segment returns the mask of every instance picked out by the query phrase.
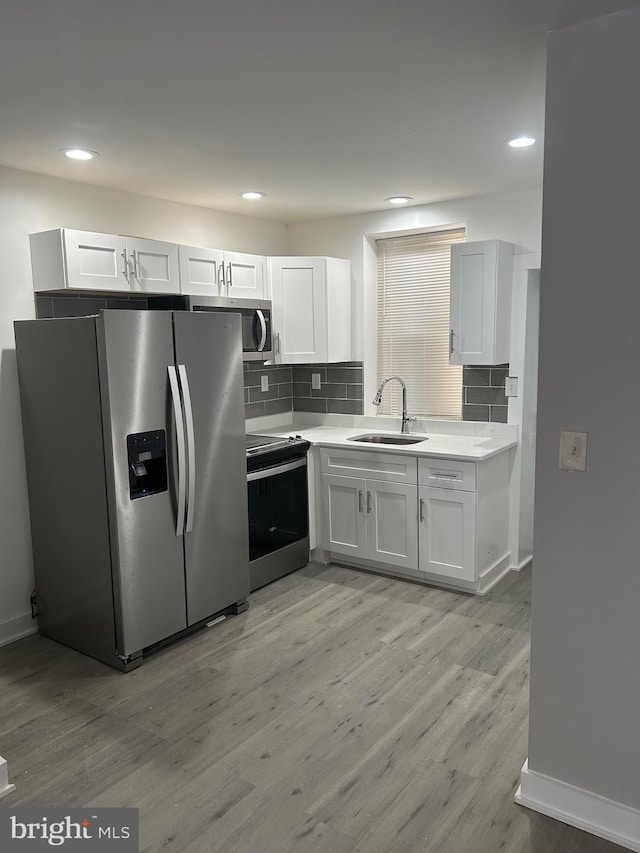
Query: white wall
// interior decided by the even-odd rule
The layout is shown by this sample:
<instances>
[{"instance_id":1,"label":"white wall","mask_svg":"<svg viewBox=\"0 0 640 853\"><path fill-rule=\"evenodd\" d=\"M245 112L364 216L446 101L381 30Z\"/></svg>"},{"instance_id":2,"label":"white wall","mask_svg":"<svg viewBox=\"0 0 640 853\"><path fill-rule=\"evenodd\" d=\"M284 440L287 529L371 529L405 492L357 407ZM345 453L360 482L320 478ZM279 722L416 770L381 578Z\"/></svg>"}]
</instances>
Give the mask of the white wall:
<instances>
[{"instance_id":1,"label":"white wall","mask_svg":"<svg viewBox=\"0 0 640 853\"><path fill-rule=\"evenodd\" d=\"M640 395L637 391L640 356L640 293L638 173L638 140L640 136L640 11L609 16L550 34L545 157L537 455L536 476L529 770L640 811L640 676L640 580L638 531L640 516ZM584 474L558 470L560 430L588 432L588 469ZM635 844L640 846L640 813L633 818Z\"/></svg>"},{"instance_id":2,"label":"white wall","mask_svg":"<svg viewBox=\"0 0 640 853\"><path fill-rule=\"evenodd\" d=\"M372 236L462 225L466 227L468 240L502 239L514 243L520 252L540 252L542 192L540 187L526 190L456 200L428 205L389 209L381 212L319 220L288 225L288 246L290 254L311 255L326 255L351 259L352 265L353 295L352 308L354 343L352 358L365 361L365 401L371 400L375 392L375 369L366 369L376 363L376 264ZM365 404L365 413L373 414L376 410Z\"/></svg>"},{"instance_id":3,"label":"white wall","mask_svg":"<svg viewBox=\"0 0 640 853\"><path fill-rule=\"evenodd\" d=\"M30 629L29 596L33 586L31 550L23 448L16 371L13 320L33 318L34 313L28 234L37 231L65 227L114 233L127 233L170 241L265 254L283 254L286 249L286 226L272 222L153 199L7 169L0 167L0 257L2 261L0 283L0 642Z\"/></svg>"}]
</instances>

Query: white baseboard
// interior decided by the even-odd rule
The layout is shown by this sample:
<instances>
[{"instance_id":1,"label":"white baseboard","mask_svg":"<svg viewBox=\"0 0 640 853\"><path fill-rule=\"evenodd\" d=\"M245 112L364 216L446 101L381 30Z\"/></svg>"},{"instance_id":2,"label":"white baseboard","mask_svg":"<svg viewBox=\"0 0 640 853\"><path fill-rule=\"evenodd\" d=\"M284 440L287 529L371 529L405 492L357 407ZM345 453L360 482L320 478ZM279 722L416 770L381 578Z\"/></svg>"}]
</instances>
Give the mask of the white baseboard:
<instances>
[{"instance_id":1,"label":"white baseboard","mask_svg":"<svg viewBox=\"0 0 640 853\"><path fill-rule=\"evenodd\" d=\"M8 644L24 637L30 634L37 632L37 623L35 619L32 619L30 613L26 613L10 620L0 623L0 646Z\"/></svg>"},{"instance_id":2,"label":"white baseboard","mask_svg":"<svg viewBox=\"0 0 640 853\"><path fill-rule=\"evenodd\" d=\"M526 807L610 841L630 850L640 853L640 811L564 782L528 769L528 760L524 763L521 773L521 783L515 795L515 802Z\"/></svg>"},{"instance_id":3,"label":"white baseboard","mask_svg":"<svg viewBox=\"0 0 640 853\"><path fill-rule=\"evenodd\" d=\"M15 790L15 785L9 784L7 762L0 755L0 799L9 794Z\"/></svg>"},{"instance_id":4,"label":"white baseboard","mask_svg":"<svg viewBox=\"0 0 640 853\"><path fill-rule=\"evenodd\" d=\"M516 565L511 565L511 570L518 572L522 571L525 568L533 561L533 555L528 555L523 559Z\"/></svg>"}]
</instances>

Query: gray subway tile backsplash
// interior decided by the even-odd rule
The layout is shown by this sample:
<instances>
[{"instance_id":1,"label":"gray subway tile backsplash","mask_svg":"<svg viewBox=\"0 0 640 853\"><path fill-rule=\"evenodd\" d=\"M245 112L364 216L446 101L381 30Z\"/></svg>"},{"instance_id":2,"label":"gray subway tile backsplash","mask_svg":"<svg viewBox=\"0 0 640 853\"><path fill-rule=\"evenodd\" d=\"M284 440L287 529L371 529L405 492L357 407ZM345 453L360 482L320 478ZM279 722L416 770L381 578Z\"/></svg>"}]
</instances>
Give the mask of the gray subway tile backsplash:
<instances>
[{"instance_id":1,"label":"gray subway tile backsplash","mask_svg":"<svg viewBox=\"0 0 640 853\"><path fill-rule=\"evenodd\" d=\"M362 367L357 368L333 367L329 366L327 369L327 383L338 383L343 384L354 383L363 384L363 371Z\"/></svg>"},{"instance_id":2,"label":"gray subway tile backsplash","mask_svg":"<svg viewBox=\"0 0 640 853\"><path fill-rule=\"evenodd\" d=\"M293 407L295 411L321 412L349 414L363 414L363 362L346 362L337 364L323 365L317 364L293 366ZM311 388L312 374L320 374L321 389Z\"/></svg>"},{"instance_id":3,"label":"gray subway tile backsplash","mask_svg":"<svg viewBox=\"0 0 640 853\"><path fill-rule=\"evenodd\" d=\"M339 399L347 399L346 384L339 384L327 382L328 383L322 383L320 389L311 389L311 397L319 397Z\"/></svg>"},{"instance_id":4,"label":"gray subway tile backsplash","mask_svg":"<svg viewBox=\"0 0 640 853\"><path fill-rule=\"evenodd\" d=\"M470 421L489 421L490 410L490 406L474 405L463 405L463 420Z\"/></svg>"},{"instance_id":5,"label":"gray subway tile backsplash","mask_svg":"<svg viewBox=\"0 0 640 853\"><path fill-rule=\"evenodd\" d=\"M490 368L483 368L463 367L463 386L489 386L491 383L491 372Z\"/></svg>"},{"instance_id":6,"label":"gray subway tile backsplash","mask_svg":"<svg viewBox=\"0 0 640 853\"><path fill-rule=\"evenodd\" d=\"M297 365L292 367L293 373L293 382L299 382L312 383L312 374L316 373L320 375L320 382L327 382L327 370L326 366L319 365L313 366Z\"/></svg>"},{"instance_id":7,"label":"gray subway tile backsplash","mask_svg":"<svg viewBox=\"0 0 640 853\"><path fill-rule=\"evenodd\" d=\"M292 398L282 398L278 399L265 401L265 415L270 415L283 413L292 411Z\"/></svg>"},{"instance_id":8,"label":"gray subway tile backsplash","mask_svg":"<svg viewBox=\"0 0 640 853\"><path fill-rule=\"evenodd\" d=\"M327 398L327 412L330 413L356 415L361 415L363 412L362 400L336 399Z\"/></svg>"},{"instance_id":9,"label":"gray subway tile backsplash","mask_svg":"<svg viewBox=\"0 0 640 853\"><path fill-rule=\"evenodd\" d=\"M245 409L245 417L249 418L292 411L292 372L290 367L278 365L268 365L258 362L244 362ZM268 376L268 390L263 392L261 388L261 376Z\"/></svg>"},{"instance_id":10,"label":"gray subway tile backsplash","mask_svg":"<svg viewBox=\"0 0 640 853\"><path fill-rule=\"evenodd\" d=\"M466 390L466 396L465 403L474 404L486 404L507 405L507 399L504 393L504 387L468 387Z\"/></svg>"},{"instance_id":11,"label":"gray subway tile backsplash","mask_svg":"<svg viewBox=\"0 0 640 853\"><path fill-rule=\"evenodd\" d=\"M508 410L508 406L501 406L490 406L490 419L492 422L507 423Z\"/></svg>"},{"instance_id":12,"label":"gray subway tile backsplash","mask_svg":"<svg viewBox=\"0 0 640 853\"><path fill-rule=\"evenodd\" d=\"M463 371L463 420L474 421L481 421L506 423L508 412L508 399L505 395L505 379L509 372L509 364L494 366L464 366Z\"/></svg>"},{"instance_id":13,"label":"gray subway tile backsplash","mask_svg":"<svg viewBox=\"0 0 640 853\"><path fill-rule=\"evenodd\" d=\"M303 411L321 413L327 413L327 399L323 398L310 399L305 398L293 397L293 411Z\"/></svg>"}]
</instances>

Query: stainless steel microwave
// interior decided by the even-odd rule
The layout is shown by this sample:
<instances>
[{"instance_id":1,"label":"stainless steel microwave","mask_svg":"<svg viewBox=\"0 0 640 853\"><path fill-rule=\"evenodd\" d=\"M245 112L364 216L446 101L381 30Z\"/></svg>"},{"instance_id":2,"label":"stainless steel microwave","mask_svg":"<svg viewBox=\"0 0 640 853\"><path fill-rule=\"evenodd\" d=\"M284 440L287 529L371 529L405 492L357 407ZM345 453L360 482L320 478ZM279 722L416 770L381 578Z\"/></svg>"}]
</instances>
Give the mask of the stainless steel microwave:
<instances>
[{"instance_id":1,"label":"stainless steel microwave","mask_svg":"<svg viewBox=\"0 0 640 853\"><path fill-rule=\"evenodd\" d=\"M267 300L234 299L225 297L214 297L188 296L186 308L192 311L221 312L232 312L241 314L243 357L244 361L264 361L273 359L272 308L272 303Z\"/></svg>"}]
</instances>

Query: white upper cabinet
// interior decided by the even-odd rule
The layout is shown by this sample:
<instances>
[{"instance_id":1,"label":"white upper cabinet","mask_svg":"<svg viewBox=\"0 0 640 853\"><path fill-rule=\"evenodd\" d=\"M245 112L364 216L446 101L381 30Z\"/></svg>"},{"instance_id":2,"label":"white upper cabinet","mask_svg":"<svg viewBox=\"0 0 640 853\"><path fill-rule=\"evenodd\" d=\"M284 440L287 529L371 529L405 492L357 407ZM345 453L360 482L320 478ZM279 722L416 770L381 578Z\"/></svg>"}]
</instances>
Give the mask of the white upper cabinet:
<instances>
[{"instance_id":1,"label":"white upper cabinet","mask_svg":"<svg viewBox=\"0 0 640 853\"><path fill-rule=\"evenodd\" d=\"M188 295L226 297L244 299L262 300L267 298L267 288L265 264L265 257L257 255L224 251L216 249L201 248L179 245L181 293Z\"/></svg>"},{"instance_id":2,"label":"white upper cabinet","mask_svg":"<svg viewBox=\"0 0 640 853\"><path fill-rule=\"evenodd\" d=\"M43 291L73 289L111 291L130 291L129 275L125 241L123 237L69 229L57 229L30 235L32 270L35 291Z\"/></svg>"},{"instance_id":3,"label":"white upper cabinet","mask_svg":"<svg viewBox=\"0 0 640 853\"><path fill-rule=\"evenodd\" d=\"M269 272L273 310L273 325L275 336L276 362L284 364L350 361L351 357L351 306L350 261L341 259L322 257L269 257Z\"/></svg>"},{"instance_id":4,"label":"white upper cabinet","mask_svg":"<svg viewBox=\"0 0 640 853\"><path fill-rule=\"evenodd\" d=\"M181 294L204 296L225 296L223 253L222 250L195 247L180 245L178 249L179 255Z\"/></svg>"},{"instance_id":5,"label":"white upper cabinet","mask_svg":"<svg viewBox=\"0 0 640 853\"><path fill-rule=\"evenodd\" d=\"M450 342L450 364L501 364L509 361L511 299L514 245L503 241L494 240L477 242L466 242L454 244L451 249Z\"/></svg>"},{"instance_id":6,"label":"white upper cabinet","mask_svg":"<svg viewBox=\"0 0 640 853\"><path fill-rule=\"evenodd\" d=\"M171 243L68 229L57 229L30 235L31 254L34 290L39 291L75 289L114 292L180 293L177 246Z\"/></svg>"},{"instance_id":7,"label":"white upper cabinet","mask_svg":"<svg viewBox=\"0 0 640 853\"><path fill-rule=\"evenodd\" d=\"M262 300L267 298L267 288L265 264L265 258L257 255L225 251L224 256L226 295L231 298L254 299Z\"/></svg>"},{"instance_id":8,"label":"white upper cabinet","mask_svg":"<svg viewBox=\"0 0 640 853\"><path fill-rule=\"evenodd\" d=\"M131 291L160 294L180 294L180 285L178 255L178 248L175 244L147 239L125 237L126 247L129 264L129 278Z\"/></svg>"}]
</instances>

